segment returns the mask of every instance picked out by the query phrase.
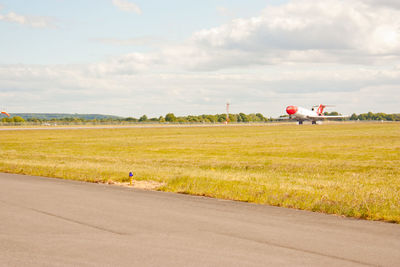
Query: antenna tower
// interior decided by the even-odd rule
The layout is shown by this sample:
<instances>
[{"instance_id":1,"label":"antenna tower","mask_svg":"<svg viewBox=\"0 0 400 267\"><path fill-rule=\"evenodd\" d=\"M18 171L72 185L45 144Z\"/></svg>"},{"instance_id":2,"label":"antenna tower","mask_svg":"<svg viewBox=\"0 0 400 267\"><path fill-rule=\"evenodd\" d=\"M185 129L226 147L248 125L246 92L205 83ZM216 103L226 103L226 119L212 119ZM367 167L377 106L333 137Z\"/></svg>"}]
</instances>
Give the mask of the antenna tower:
<instances>
[{"instance_id":1,"label":"antenna tower","mask_svg":"<svg viewBox=\"0 0 400 267\"><path fill-rule=\"evenodd\" d=\"M226 104L226 122L224 123L228 124L229 122L229 108L230 104L228 101Z\"/></svg>"}]
</instances>

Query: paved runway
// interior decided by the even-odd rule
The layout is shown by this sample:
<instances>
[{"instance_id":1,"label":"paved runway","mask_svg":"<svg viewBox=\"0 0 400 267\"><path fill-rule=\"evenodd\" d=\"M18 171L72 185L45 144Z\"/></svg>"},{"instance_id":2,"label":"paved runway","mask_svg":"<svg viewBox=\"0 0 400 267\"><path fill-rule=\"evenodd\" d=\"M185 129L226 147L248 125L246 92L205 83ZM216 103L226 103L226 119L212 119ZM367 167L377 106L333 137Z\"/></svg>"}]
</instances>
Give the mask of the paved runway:
<instances>
[{"instance_id":1,"label":"paved runway","mask_svg":"<svg viewBox=\"0 0 400 267\"><path fill-rule=\"evenodd\" d=\"M168 193L145 191L121 187L28 176L0 174L0 266L224 266L400 266L400 225L351 219L303 211Z\"/></svg>"},{"instance_id":2,"label":"paved runway","mask_svg":"<svg viewBox=\"0 0 400 267\"><path fill-rule=\"evenodd\" d=\"M14 131L37 130L74 130L97 129L120 129L143 128L196 128L219 127L240 127L263 126L268 126L291 125L297 125L297 122L270 122L266 123L236 123L227 125L220 123L210 124L212 123L206 124L195 123L193 124L147 124L125 125L103 125L92 126L88 125L80 126L75 125L69 126L33 126L29 127L21 126L0 126L0 131Z\"/></svg>"}]
</instances>

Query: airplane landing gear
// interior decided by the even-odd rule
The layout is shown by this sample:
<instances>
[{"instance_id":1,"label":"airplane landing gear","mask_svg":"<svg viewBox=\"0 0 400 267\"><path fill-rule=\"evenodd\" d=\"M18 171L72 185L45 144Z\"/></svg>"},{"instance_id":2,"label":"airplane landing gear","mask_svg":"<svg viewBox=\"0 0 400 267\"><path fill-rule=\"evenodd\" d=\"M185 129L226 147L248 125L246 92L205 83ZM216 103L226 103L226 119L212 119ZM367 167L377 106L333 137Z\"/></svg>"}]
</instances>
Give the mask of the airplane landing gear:
<instances>
[{"instance_id":1,"label":"airplane landing gear","mask_svg":"<svg viewBox=\"0 0 400 267\"><path fill-rule=\"evenodd\" d=\"M303 121L298 121L298 124L301 125L303 124Z\"/></svg>"},{"instance_id":2,"label":"airplane landing gear","mask_svg":"<svg viewBox=\"0 0 400 267\"><path fill-rule=\"evenodd\" d=\"M315 125L318 123L316 121L312 121L312 124Z\"/></svg>"}]
</instances>

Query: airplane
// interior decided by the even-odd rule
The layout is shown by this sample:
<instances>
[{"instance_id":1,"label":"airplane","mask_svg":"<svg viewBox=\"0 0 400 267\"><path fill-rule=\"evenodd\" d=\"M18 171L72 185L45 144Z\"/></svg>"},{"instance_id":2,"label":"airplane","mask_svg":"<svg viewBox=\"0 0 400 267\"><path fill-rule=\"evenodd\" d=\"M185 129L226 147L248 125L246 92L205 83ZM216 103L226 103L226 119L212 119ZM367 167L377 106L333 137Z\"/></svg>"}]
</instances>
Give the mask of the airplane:
<instances>
[{"instance_id":1,"label":"airplane","mask_svg":"<svg viewBox=\"0 0 400 267\"><path fill-rule=\"evenodd\" d=\"M10 116L7 112L3 111L0 112L0 113L6 115L7 117L11 117Z\"/></svg>"},{"instance_id":2,"label":"airplane","mask_svg":"<svg viewBox=\"0 0 400 267\"><path fill-rule=\"evenodd\" d=\"M303 124L303 121L312 121L312 124L317 124L317 121L321 121L327 119L333 119L346 118L350 117L346 115L331 116L323 115L323 112L326 107L329 107L329 105L323 105L321 104L317 106L313 106L311 110L304 108L292 105L287 107L286 110L287 114L289 115L289 119L293 119L297 120L299 125ZM314 109L317 108L316 110Z\"/></svg>"}]
</instances>

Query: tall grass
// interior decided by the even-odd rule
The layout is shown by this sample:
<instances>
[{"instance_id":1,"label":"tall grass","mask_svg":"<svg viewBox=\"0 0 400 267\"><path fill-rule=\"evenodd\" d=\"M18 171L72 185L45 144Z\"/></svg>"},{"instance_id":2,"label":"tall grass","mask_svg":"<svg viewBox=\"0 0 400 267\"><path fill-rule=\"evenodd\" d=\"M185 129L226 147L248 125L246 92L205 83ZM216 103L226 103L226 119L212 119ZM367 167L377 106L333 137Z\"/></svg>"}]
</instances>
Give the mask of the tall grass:
<instances>
[{"instance_id":1,"label":"tall grass","mask_svg":"<svg viewBox=\"0 0 400 267\"><path fill-rule=\"evenodd\" d=\"M354 124L331 125L222 127L176 128L112 129L4 131L0 133L0 171L98 182L109 181L128 181L128 172L133 171L136 180L151 180L165 183L159 190L200 195L323 212L368 219L400 222L400 124Z\"/></svg>"}]
</instances>

